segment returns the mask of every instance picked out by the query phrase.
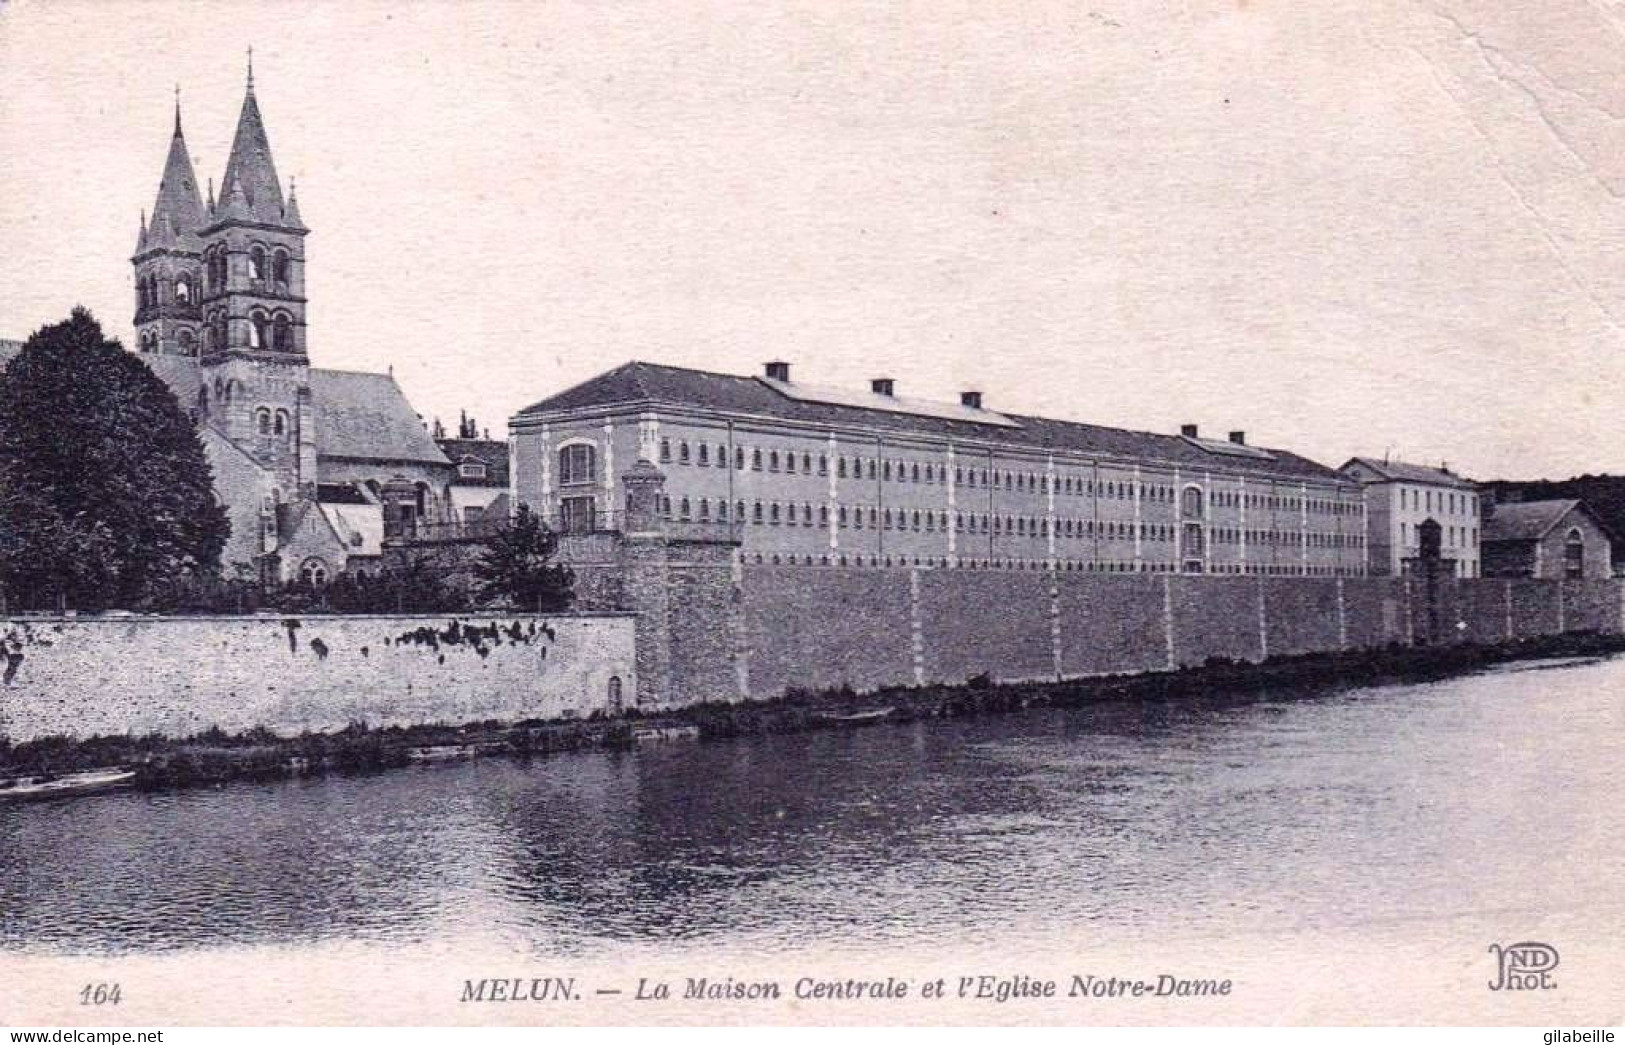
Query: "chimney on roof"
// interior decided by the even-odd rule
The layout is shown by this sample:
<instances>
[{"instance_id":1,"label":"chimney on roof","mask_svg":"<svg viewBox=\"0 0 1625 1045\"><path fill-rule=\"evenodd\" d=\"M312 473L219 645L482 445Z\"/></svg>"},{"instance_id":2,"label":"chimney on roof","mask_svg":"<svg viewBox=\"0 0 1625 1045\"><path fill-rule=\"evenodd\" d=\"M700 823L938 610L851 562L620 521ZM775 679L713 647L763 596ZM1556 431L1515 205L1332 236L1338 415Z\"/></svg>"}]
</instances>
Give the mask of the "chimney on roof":
<instances>
[{"instance_id":1,"label":"chimney on roof","mask_svg":"<svg viewBox=\"0 0 1625 1045\"><path fill-rule=\"evenodd\" d=\"M780 382L788 383L790 379L790 363L782 361L770 361L765 364L765 376L769 379Z\"/></svg>"},{"instance_id":2,"label":"chimney on roof","mask_svg":"<svg viewBox=\"0 0 1625 1045\"><path fill-rule=\"evenodd\" d=\"M979 391L969 390L961 393L961 402L962 406L972 409L980 410L983 408L982 399L982 393Z\"/></svg>"},{"instance_id":3,"label":"chimney on roof","mask_svg":"<svg viewBox=\"0 0 1625 1045\"><path fill-rule=\"evenodd\" d=\"M894 380L890 378L876 378L871 380L871 388L874 394L890 397L894 395Z\"/></svg>"},{"instance_id":4,"label":"chimney on roof","mask_svg":"<svg viewBox=\"0 0 1625 1045\"><path fill-rule=\"evenodd\" d=\"M1181 435L1184 437L1194 439L1199 437L1199 429L1197 424L1183 424L1181 427Z\"/></svg>"},{"instance_id":5,"label":"chimney on roof","mask_svg":"<svg viewBox=\"0 0 1625 1045\"><path fill-rule=\"evenodd\" d=\"M1234 430L1229 433L1229 441L1234 444L1239 445L1246 445L1246 435L1245 431L1239 430Z\"/></svg>"}]
</instances>

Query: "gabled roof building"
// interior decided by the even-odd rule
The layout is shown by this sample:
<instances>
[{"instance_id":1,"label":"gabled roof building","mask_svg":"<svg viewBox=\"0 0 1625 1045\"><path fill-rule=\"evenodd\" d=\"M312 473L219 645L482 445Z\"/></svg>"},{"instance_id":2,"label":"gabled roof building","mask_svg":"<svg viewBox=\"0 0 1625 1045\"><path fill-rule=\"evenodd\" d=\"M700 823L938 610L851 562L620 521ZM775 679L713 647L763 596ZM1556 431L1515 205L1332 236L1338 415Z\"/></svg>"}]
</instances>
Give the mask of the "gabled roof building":
<instances>
[{"instance_id":1,"label":"gabled roof building","mask_svg":"<svg viewBox=\"0 0 1625 1045\"><path fill-rule=\"evenodd\" d=\"M1496 503L1485 521L1483 543L1485 576L1554 579L1606 578L1612 576L1611 535L1597 516L1582 500L1567 499L1543 501Z\"/></svg>"},{"instance_id":2,"label":"gabled roof building","mask_svg":"<svg viewBox=\"0 0 1625 1045\"><path fill-rule=\"evenodd\" d=\"M788 363L772 362L760 376L742 376L631 362L523 409L510 421L513 499L533 506L568 531L620 527L619 476L643 460L664 472L663 512L671 526L729 527L739 537L747 561L803 565L910 566L1350 577L1365 573L1363 504L1359 484L1290 451L1252 445L1239 430L1213 440L1188 424L1178 435L1140 432L998 411L970 390L955 404L899 396L894 380L876 377L863 392L792 381Z\"/></svg>"}]
</instances>

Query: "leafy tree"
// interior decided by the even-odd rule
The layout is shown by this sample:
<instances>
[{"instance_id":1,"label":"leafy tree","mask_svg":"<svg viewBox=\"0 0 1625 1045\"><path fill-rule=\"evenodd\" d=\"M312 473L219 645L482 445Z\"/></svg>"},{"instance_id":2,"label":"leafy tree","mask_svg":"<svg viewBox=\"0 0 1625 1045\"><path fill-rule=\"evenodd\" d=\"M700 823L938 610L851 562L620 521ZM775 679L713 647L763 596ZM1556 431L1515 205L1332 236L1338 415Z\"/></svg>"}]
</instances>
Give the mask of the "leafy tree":
<instances>
[{"instance_id":1,"label":"leafy tree","mask_svg":"<svg viewBox=\"0 0 1625 1045\"><path fill-rule=\"evenodd\" d=\"M132 607L186 579L215 573L229 530L229 517L214 497L212 474L196 430L169 389L140 359L106 337L89 311L77 307L66 321L38 330L0 375L0 582L14 606L49 608L62 598L73 608Z\"/></svg>"},{"instance_id":2,"label":"leafy tree","mask_svg":"<svg viewBox=\"0 0 1625 1045\"><path fill-rule=\"evenodd\" d=\"M527 611L550 612L567 609L572 601L574 577L570 568L550 563L559 545L557 536L528 505L521 504L509 525L485 539L483 552L473 566L477 594L483 602L504 604Z\"/></svg>"}]
</instances>

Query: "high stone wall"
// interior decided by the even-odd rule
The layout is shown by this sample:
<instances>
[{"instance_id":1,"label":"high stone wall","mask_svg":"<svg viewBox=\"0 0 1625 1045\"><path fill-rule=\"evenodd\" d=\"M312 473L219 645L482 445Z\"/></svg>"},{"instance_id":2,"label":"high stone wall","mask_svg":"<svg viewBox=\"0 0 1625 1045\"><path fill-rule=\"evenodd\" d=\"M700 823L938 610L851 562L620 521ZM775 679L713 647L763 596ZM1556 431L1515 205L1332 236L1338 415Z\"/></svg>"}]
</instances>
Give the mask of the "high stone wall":
<instances>
[{"instance_id":1,"label":"high stone wall","mask_svg":"<svg viewBox=\"0 0 1625 1045\"><path fill-rule=\"evenodd\" d=\"M197 617L25 618L0 621L4 674L0 686L0 732L16 743L48 735L89 736L155 732L179 738L215 727L233 733L262 725L283 734L340 729L354 721L376 726L587 716L608 704L611 677L619 678L626 703L635 691L634 620L629 614L592 615Z\"/></svg>"},{"instance_id":2,"label":"high stone wall","mask_svg":"<svg viewBox=\"0 0 1625 1045\"><path fill-rule=\"evenodd\" d=\"M736 568L741 628L748 640L733 654L738 682L732 699L777 697L790 688L876 687L928 683L961 683L984 674L999 682L1164 670L1224 659L1235 661L1427 641L1429 620L1437 620L1439 641L1493 642L1580 630L1619 632L1625 624L1622 584L1615 581L1440 580L1436 605L1430 617L1426 584L1419 578L1270 578L911 568L888 569L745 566Z\"/></svg>"}]
</instances>

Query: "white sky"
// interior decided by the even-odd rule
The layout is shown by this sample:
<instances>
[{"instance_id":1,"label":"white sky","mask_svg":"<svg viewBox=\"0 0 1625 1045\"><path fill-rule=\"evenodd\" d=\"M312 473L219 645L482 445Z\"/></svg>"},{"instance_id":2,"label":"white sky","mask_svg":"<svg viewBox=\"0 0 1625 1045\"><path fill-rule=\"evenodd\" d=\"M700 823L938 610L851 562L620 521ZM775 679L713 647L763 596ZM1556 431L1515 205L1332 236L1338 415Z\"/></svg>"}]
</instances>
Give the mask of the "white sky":
<instances>
[{"instance_id":1,"label":"white sky","mask_svg":"<svg viewBox=\"0 0 1625 1045\"><path fill-rule=\"evenodd\" d=\"M792 360L797 379L856 387L885 372L905 394L948 399L974 385L993 407L1166 432L1189 420L1331 463L1385 450L1485 478L1625 470L1618 392L1625 317L1625 5L1621 0L1113 0L1065 4L389 4L236 5L0 2L0 336L21 337L84 302L128 344L138 212L153 205L178 81L198 178L219 180L242 97L244 48L254 45L257 91L281 176L296 176L308 238L309 350L317 366L394 371L421 412L452 422L465 406L497 435L513 410L630 358L754 374L768 357Z\"/></svg>"}]
</instances>

